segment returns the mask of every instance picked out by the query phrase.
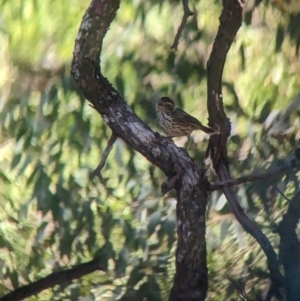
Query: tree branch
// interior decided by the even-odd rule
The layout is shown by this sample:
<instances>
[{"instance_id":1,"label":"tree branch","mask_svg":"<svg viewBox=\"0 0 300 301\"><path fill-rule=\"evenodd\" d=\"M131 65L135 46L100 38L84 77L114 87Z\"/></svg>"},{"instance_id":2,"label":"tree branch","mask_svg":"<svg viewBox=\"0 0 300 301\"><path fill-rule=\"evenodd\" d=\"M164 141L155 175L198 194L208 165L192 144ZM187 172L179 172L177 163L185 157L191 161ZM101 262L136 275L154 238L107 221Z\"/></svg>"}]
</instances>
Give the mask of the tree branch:
<instances>
[{"instance_id":1,"label":"tree branch","mask_svg":"<svg viewBox=\"0 0 300 301\"><path fill-rule=\"evenodd\" d=\"M182 34L184 28L187 22L188 18L188 17L193 15L193 12L189 9L188 0L182 0L184 11L183 17L180 25L177 32L172 45L171 48L172 49L178 50L178 46L180 38Z\"/></svg>"},{"instance_id":2,"label":"tree branch","mask_svg":"<svg viewBox=\"0 0 300 301\"><path fill-rule=\"evenodd\" d=\"M209 125L213 128L219 128L221 132L220 136L211 137L207 153L210 153L215 170L219 177L221 183L227 183L233 181L230 174L229 167L229 163L227 153L227 139L230 135L231 129L230 123L224 110L222 95L222 76L227 54L241 25L242 19L242 4L237 0L223 0L223 10L220 17L220 25L207 66L208 72L208 85L207 89L208 99ZM272 280L271 289L276 289L279 295L279 287L284 285L283 277L280 272L278 263L277 256L270 242L255 223L249 219L244 212L232 187L223 186L223 191L236 218L247 232L253 236L258 242L267 256L268 267L270 271L270 275Z\"/></svg>"},{"instance_id":3,"label":"tree branch","mask_svg":"<svg viewBox=\"0 0 300 301\"><path fill-rule=\"evenodd\" d=\"M117 137L113 132L111 135L111 136L108 141L105 149L101 157L101 158L100 162L96 168L96 169L91 172L90 177L91 181L96 175L99 178L100 182L103 182L103 178L101 174L101 170L102 170L111 151L114 143L116 141Z\"/></svg>"},{"instance_id":4,"label":"tree branch","mask_svg":"<svg viewBox=\"0 0 300 301\"><path fill-rule=\"evenodd\" d=\"M283 166L276 169L271 170L261 174L255 175L251 175L243 176L238 178L225 181L214 184L210 184L209 189L211 191L212 191L224 188L222 187L227 187L231 186L238 185L249 182L251 182L264 179L268 179L273 176L278 176L278 174L282 173L289 169L291 167L289 166Z\"/></svg>"},{"instance_id":5,"label":"tree branch","mask_svg":"<svg viewBox=\"0 0 300 301\"><path fill-rule=\"evenodd\" d=\"M277 187L276 183L273 183L272 185L275 190L285 199L289 202L291 201L291 200L287 198L281 190Z\"/></svg>"},{"instance_id":6,"label":"tree branch","mask_svg":"<svg viewBox=\"0 0 300 301\"><path fill-rule=\"evenodd\" d=\"M270 290L277 290L284 285L284 280L279 270L279 266L276 254L270 242L266 236L262 232L255 222L249 219L240 205L237 197L235 193L231 187L223 187L223 191L236 218L246 231L256 239L260 245L267 257L267 262L272 282L270 288ZM218 171L220 179L224 179L228 178L228 168L224 165L220 165ZM277 292L273 291L272 292L271 296Z\"/></svg>"},{"instance_id":7,"label":"tree branch","mask_svg":"<svg viewBox=\"0 0 300 301\"><path fill-rule=\"evenodd\" d=\"M101 263L99 259L97 258L89 262L81 264L70 269L55 272L37 281L27 285L20 287L4 296L0 300L1 301L17 301L22 300L29 297L37 294L46 289L77 279L83 276L99 270L105 271L106 269Z\"/></svg>"}]
</instances>

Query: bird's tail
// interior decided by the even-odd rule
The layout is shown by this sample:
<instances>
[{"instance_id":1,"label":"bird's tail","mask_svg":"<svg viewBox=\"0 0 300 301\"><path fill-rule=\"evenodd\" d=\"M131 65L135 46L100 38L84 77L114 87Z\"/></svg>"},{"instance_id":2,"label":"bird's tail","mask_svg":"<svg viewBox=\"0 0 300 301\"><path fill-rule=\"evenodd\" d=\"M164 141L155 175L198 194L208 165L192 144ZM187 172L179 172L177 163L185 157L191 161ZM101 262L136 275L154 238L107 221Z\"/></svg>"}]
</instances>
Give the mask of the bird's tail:
<instances>
[{"instance_id":1,"label":"bird's tail","mask_svg":"<svg viewBox=\"0 0 300 301\"><path fill-rule=\"evenodd\" d=\"M205 125L201 125L201 130L208 134L210 136L215 135L219 135L220 133L220 131L212 129L212 128L204 126Z\"/></svg>"}]
</instances>

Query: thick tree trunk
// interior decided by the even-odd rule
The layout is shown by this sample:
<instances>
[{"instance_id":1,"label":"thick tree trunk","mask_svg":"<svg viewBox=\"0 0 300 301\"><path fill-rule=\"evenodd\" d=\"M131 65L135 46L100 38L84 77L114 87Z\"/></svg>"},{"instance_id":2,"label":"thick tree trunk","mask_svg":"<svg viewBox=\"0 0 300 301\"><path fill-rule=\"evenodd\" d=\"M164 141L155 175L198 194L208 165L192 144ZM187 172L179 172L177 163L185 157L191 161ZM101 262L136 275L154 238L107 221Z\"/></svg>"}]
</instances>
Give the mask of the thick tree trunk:
<instances>
[{"instance_id":1,"label":"thick tree trunk","mask_svg":"<svg viewBox=\"0 0 300 301\"><path fill-rule=\"evenodd\" d=\"M207 291L207 277L205 231L205 214L207 199L207 186L198 164L192 160L184 149L178 147L171 141L154 132L140 120L101 73L100 69L100 54L103 39L112 21L119 6L119 1L105 0L94 0L86 12L81 24L75 45L71 72L79 87L87 98L116 136L122 139L148 159L151 163L162 169L167 176L169 180L162 188L165 192L173 188L177 190L177 225L178 243L176 255L176 272L173 287L170 294L170 300L179 300L186 301L197 300L201 301L205 300Z\"/></svg>"},{"instance_id":2,"label":"thick tree trunk","mask_svg":"<svg viewBox=\"0 0 300 301\"><path fill-rule=\"evenodd\" d=\"M185 174L178 185L177 190L177 198L178 240L176 256L176 273L174 279L174 283L170 294L169 301L176 301L183 300L187 301L200 300L205 300L207 291L208 282L206 258L205 227L206 195L206 188L202 183L203 181L196 170L194 173L189 175Z\"/></svg>"}]
</instances>

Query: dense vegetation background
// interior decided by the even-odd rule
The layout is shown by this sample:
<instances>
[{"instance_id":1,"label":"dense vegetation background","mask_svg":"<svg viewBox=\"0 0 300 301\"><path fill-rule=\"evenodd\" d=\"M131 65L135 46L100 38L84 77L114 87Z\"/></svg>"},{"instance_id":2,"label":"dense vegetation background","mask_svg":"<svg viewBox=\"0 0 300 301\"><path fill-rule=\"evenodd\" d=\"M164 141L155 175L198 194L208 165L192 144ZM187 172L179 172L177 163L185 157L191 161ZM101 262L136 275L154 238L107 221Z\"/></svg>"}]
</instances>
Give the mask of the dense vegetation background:
<instances>
[{"instance_id":1,"label":"dense vegetation background","mask_svg":"<svg viewBox=\"0 0 300 301\"><path fill-rule=\"evenodd\" d=\"M0 296L20 286L34 281L54 271L88 261L99 254L108 268L108 272L96 272L71 283L45 291L29 300L101 300L130 299L133 292L150 300L165 300L171 286L174 269L173 263L176 237L175 200L172 193L161 198L160 185L164 179L163 174L118 139L103 171L104 184L95 179L89 182L88 175L97 165L110 133L99 116L79 93L69 73L74 42L81 19L89 1L25 0L17 2L1 0L0 24L0 109L1 130L0 135ZM226 111L232 122L232 135L228 143L233 177L263 171L290 161L300 138L300 56L300 1L252 1L245 4L244 22L229 53L224 74L224 99ZM160 96L169 95L184 109L206 123L206 63L218 28L221 3L208 1L191 1L190 5L195 14L190 18L176 52L170 49L182 15L181 1L140 1L122 1L119 11L105 42L102 60L103 72L140 117L154 129L158 130L155 115L155 103ZM265 257L255 240L247 235L231 214L224 196L218 190L211 194L207 215L207 236L210 285L208 300L226 300L239 295L238 288L244 288L251 296L260 296L268 288L268 274ZM288 202L285 197L291 198L299 188L300 173L292 170L285 175L235 187L240 201L247 214L257 222L276 249L279 242L279 236L272 231L286 210ZM201 163L204 159L207 142L205 134L197 132L193 134L194 143L189 150L190 155ZM210 165L205 165L209 181L216 182L216 177ZM178 145L184 145L183 138L175 140Z\"/></svg>"}]
</instances>

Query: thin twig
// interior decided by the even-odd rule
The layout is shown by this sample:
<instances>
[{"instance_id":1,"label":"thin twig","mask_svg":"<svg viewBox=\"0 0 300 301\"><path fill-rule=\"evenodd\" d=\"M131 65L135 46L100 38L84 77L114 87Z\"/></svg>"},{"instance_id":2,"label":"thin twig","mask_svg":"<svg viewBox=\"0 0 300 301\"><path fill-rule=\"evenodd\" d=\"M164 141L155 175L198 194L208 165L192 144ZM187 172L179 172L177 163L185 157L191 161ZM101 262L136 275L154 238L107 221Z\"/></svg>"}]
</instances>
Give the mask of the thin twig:
<instances>
[{"instance_id":1,"label":"thin twig","mask_svg":"<svg viewBox=\"0 0 300 301\"><path fill-rule=\"evenodd\" d=\"M193 13L190 9L188 4L188 0L182 0L184 11L183 17L180 25L177 32L172 45L171 48L172 49L178 50L178 46L181 35L184 28L187 22L188 17L193 15Z\"/></svg>"},{"instance_id":2,"label":"thin twig","mask_svg":"<svg viewBox=\"0 0 300 301\"><path fill-rule=\"evenodd\" d=\"M291 200L286 197L283 192L279 189L275 183L272 183L272 185L277 192L286 200L289 202L291 202Z\"/></svg>"},{"instance_id":3,"label":"thin twig","mask_svg":"<svg viewBox=\"0 0 300 301\"><path fill-rule=\"evenodd\" d=\"M101 158L100 162L96 168L96 169L91 172L90 177L91 181L96 175L98 177L101 182L103 182L103 178L101 174L101 170L102 170L109 155L112 149L113 145L117 138L117 136L112 132L111 136L108 141L105 149L101 157Z\"/></svg>"},{"instance_id":4,"label":"thin twig","mask_svg":"<svg viewBox=\"0 0 300 301\"><path fill-rule=\"evenodd\" d=\"M264 179L268 179L269 177L278 175L278 173L286 171L290 166L283 166L261 174L244 176L226 181L214 184L209 185L209 190L212 191L216 190L221 189L224 187L226 187L243 184L243 183L252 182L258 180Z\"/></svg>"}]
</instances>

